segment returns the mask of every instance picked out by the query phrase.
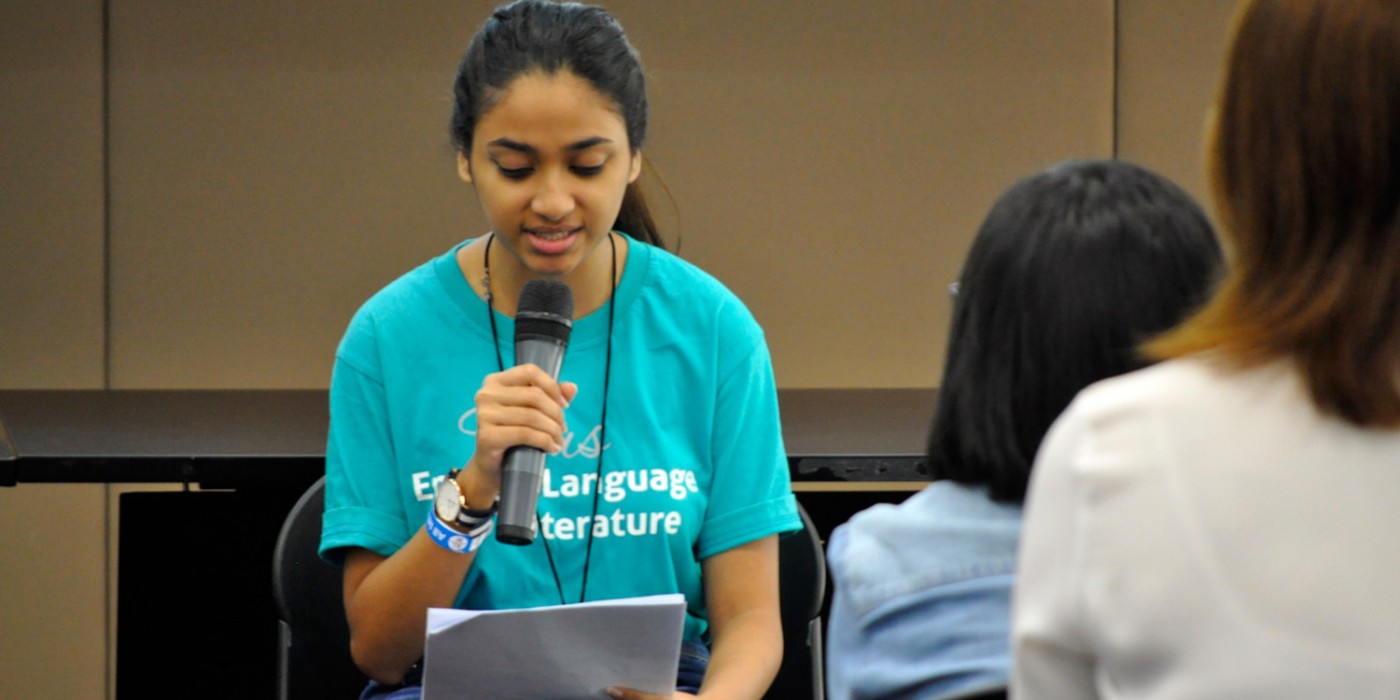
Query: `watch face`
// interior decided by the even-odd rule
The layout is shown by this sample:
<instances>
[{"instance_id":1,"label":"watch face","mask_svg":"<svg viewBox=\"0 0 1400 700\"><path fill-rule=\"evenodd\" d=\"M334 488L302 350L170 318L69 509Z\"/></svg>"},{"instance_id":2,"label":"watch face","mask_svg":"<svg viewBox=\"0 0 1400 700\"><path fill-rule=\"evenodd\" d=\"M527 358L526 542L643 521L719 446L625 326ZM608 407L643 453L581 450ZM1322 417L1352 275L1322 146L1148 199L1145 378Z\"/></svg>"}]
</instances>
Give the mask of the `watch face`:
<instances>
[{"instance_id":1,"label":"watch face","mask_svg":"<svg viewBox=\"0 0 1400 700\"><path fill-rule=\"evenodd\" d=\"M436 491L435 506L435 511L440 518L449 523L455 522L461 509L460 493L454 478L449 475L440 482Z\"/></svg>"}]
</instances>

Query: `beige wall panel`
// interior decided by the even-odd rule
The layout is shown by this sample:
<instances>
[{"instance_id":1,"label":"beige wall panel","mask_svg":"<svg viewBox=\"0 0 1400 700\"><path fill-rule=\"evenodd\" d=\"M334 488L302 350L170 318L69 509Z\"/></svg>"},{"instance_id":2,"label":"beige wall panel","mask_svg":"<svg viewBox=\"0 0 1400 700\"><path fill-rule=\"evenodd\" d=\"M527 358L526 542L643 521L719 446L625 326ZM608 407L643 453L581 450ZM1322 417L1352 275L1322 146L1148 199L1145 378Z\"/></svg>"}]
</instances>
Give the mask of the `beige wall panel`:
<instances>
[{"instance_id":1,"label":"beige wall panel","mask_svg":"<svg viewBox=\"0 0 1400 700\"><path fill-rule=\"evenodd\" d=\"M0 388L100 388L103 383L103 316L102 7L95 0L24 0L0 3ZM101 698L105 696L105 596L104 487L95 485L28 485L0 490L0 657L0 698Z\"/></svg>"},{"instance_id":2,"label":"beige wall panel","mask_svg":"<svg viewBox=\"0 0 1400 700\"><path fill-rule=\"evenodd\" d=\"M102 386L104 324L102 30L102 3L90 0L0 2L0 168L0 388L93 388Z\"/></svg>"},{"instance_id":3,"label":"beige wall panel","mask_svg":"<svg viewBox=\"0 0 1400 700\"><path fill-rule=\"evenodd\" d=\"M486 13L487 3L346 3L330 0L289 3L273 0L234 3L177 1L114 4L111 17L112 278L112 386L117 387L325 387L335 346L356 306L389 280L481 228L470 191L457 180L446 129L452 72L466 37Z\"/></svg>"},{"instance_id":4,"label":"beige wall panel","mask_svg":"<svg viewBox=\"0 0 1400 700\"><path fill-rule=\"evenodd\" d=\"M104 487L92 485L26 485L0 489L0 532L5 533L0 553L0 698L105 698L106 650L106 581Z\"/></svg>"},{"instance_id":5,"label":"beige wall panel","mask_svg":"<svg viewBox=\"0 0 1400 700\"><path fill-rule=\"evenodd\" d=\"M977 225L996 196L1015 179L1067 157L1109 157L1112 146L1112 2L780 2L728 2L687 3L683 15L647 11L648 2L615 3L641 51L652 81L654 136L649 152L678 201L686 257L714 273L744 298L766 329L781 387L873 387L934 386L939 378L951 305L945 290L957 275Z\"/></svg>"},{"instance_id":6,"label":"beige wall panel","mask_svg":"<svg viewBox=\"0 0 1400 700\"><path fill-rule=\"evenodd\" d=\"M1211 205L1204 156L1208 117L1221 78L1232 20L1238 3L1234 0L1119 0L1121 38L1118 75L1118 156L1149 167L1176 181L1198 199L1209 211Z\"/></svg>"},{"instance_id":7,"label":"beige wall panel","mask_svg":"<svg viewBox=\"0 0 1400 700\"><path fill-rule=\"evenodd\" d=\"M774 2L632 2L611 3L641 50L652 81L653 129L647 148L673 195L684 238L682 254L716 274L746 299L767 330L782 386L929 386L937 381L948 310L944 289L956 274L973 231L991 200L1014 178L1066 157L1107 156L1112 148L1112 2ZM253 2L117 2L112 15L112 385L119 387L324 387L335 344L354 307L390 279L484 226L472 195L454 176L444 133L449 87L459 53L491 3L362 4Z\"/></svg>"}]
</instances>

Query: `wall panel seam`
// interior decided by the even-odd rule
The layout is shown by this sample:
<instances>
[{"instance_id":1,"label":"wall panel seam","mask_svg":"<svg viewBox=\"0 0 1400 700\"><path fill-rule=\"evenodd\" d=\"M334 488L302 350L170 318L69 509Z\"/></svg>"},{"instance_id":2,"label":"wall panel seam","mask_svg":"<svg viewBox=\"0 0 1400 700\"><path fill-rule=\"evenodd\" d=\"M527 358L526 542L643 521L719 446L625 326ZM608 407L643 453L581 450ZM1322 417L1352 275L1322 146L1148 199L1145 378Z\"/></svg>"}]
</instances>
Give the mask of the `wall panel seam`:
<instances>
[{"instance_id":1,"label":"wall panel seam","mask_svg":"<svg viewBox=\"0 0 1400 700\"><path fill-rule=\"evenodd\" d=\"M111 235L112 226L111 165L111 5L110 0L102 0L100 7L101 17L101 84L102 230L102 300L103 308L102 351L102 386L104 390L111 389L112 294ZM114 637L112 604L115 573L111 549L112 531L111 484L102 484L102 527L104 587L103 594L103 647L102 682L104 698L114 698Z\"/></svg>"},{"instance_id":2,"label":"wall panel seam","mask_svg":"<svg viewBox=\"0 0 1400 700\"><path fill-rule=\"evenodd\" d=\"M1119 159L1119 136L1121 128L1120 113L1121 57L1121 8L1123 0L1113 0L1112 39L1112 52L1111 121L1112 125L1111 134L1111 154L1113 159Z\"/></svg>"}]
</instances>

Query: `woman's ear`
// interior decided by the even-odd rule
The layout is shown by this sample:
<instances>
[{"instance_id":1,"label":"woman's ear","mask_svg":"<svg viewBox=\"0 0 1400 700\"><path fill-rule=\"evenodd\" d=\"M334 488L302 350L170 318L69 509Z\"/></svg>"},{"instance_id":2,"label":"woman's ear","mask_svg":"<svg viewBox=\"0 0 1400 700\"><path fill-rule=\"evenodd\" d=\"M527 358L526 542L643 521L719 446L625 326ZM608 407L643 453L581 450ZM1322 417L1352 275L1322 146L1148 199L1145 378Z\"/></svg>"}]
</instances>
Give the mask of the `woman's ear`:
<instances>
[{"instance_id":1,"label":"woman's ear","mask_svg":"<svg viewBox=\"0 0 1400 700\"><path fill-rule=\"evenodd\" d=\"M636 181L640 174L642 166L642 151L638 150L633 151L630 166L630 172L628 178L628 183L631 184Z\"/></svg>"},{"instance_id":2,"label":"woman's ear","mask_svg":"<svg viewBox=\"0 0 1400 700\"><path fill-rule=\"evenodd\" d=\"M457 164L459 176L463 181L469 184L473 182L470 163L469 159L463 151L457 151Z\"/></svg>"}]
</instances>

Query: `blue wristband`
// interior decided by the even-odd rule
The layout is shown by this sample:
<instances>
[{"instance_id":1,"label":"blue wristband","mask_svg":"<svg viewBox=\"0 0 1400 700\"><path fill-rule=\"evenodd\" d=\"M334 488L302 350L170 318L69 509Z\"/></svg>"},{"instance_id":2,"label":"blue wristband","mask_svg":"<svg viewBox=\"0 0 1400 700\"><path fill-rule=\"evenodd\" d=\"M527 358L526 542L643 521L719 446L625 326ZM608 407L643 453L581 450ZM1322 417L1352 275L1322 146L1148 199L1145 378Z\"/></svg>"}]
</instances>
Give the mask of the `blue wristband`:
<instances>
[{"instance_id":1,"label":"blue wristband","mask_svg":"<svg viewBox=\"0 0 1400 700\"><path fill-rule=\"evenodd\" d=\"M428 511L426 526L427 533L434 542L445 549L458 553L467 553L475 551L486 539L485 535L493 529L489 524L484 528L480 528L472 534L463 533L449 527L438 517L431 507Z\"/></svg>"}]
</instances>

